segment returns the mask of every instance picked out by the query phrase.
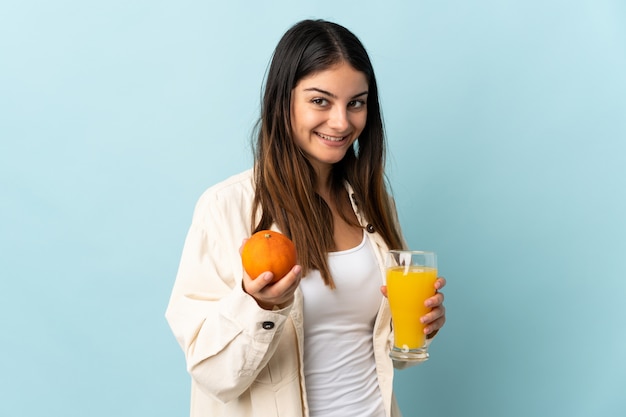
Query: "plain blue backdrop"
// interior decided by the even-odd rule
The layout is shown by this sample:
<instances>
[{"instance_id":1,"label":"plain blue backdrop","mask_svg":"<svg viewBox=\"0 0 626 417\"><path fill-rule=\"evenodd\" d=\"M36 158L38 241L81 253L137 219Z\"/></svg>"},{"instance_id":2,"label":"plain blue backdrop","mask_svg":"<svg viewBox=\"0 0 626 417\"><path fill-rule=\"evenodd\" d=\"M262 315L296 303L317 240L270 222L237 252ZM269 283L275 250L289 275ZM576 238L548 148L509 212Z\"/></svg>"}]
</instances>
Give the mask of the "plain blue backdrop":
<instances>
[{"instance_id":1,"label":"plain blue backdrop","mask_svg":"<svg viewBox=\"0 0 626 417\"><path fill-rule=\"evenodd\" d=\"M441 273L449 279L445 294L449 321L432 346L429 363L397 374L396 389L405 417L544 416L626 416L626 183L626 3L616 0L505 0L256 2L181 0L130 1L26 0L0 3L0 416L42 416L188 416L189 383L182 354L165 322L164 314L195 201L206 187L251 165L250 137L257 117L264 74L275 44L289 26L306 17L335 20L353 30L366 45L376 68L390 148L388 170L406 235L412 247L438 251Z\"/></svg>"}]
</instances>

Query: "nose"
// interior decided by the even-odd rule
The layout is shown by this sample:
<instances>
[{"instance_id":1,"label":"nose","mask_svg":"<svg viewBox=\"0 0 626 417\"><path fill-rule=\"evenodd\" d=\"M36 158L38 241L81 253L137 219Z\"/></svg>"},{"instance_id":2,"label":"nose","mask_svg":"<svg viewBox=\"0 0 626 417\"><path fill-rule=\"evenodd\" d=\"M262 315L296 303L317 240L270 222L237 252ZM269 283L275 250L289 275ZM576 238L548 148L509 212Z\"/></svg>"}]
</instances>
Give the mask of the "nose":
<instances>
[{"instance_id":1,"label":"nose","mask_svg":"<svg viewBox=\"0 0 626 417\"><path fill-rule=\"evenodd\" d=\"M341 106L334 106L330 113L328 123L329 127L330 127L338 132L345 132L349 127L350 123L348 115L347 109Z\"/></svg>"}]
</instances>

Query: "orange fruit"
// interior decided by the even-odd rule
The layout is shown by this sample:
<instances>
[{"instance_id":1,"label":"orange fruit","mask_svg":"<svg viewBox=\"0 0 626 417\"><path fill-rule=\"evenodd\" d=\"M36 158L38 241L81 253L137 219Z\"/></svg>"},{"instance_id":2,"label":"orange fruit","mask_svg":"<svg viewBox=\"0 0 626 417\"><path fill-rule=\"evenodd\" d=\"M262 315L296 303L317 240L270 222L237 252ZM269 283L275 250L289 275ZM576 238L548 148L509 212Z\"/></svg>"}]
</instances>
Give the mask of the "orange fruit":
<instances>
[{"instance_id":1,"label":"orange fruit","mask_svg":"<svg viewBox=\"0 0 626 417\"><path fill-rule=\"evenodd\" d=\"M293 267L296 263L296 249L294 243L286 236L278 232L269 230L262 230L254 234L247 240L242 249L241 255L243 267L247 273L252 279L256 279L260 274L266 271L270 271L274 274L272 282L276 282L285 276Z\"/></svg>"}]
</instances>

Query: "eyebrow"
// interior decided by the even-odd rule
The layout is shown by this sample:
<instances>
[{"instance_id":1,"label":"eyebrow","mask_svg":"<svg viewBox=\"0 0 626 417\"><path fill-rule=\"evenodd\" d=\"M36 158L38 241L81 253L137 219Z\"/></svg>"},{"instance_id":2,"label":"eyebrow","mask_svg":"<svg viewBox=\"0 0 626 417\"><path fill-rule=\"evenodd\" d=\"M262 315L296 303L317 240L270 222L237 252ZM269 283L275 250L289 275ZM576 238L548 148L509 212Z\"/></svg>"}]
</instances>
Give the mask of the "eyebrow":
<instances>
[{"instance_id":1,"label":"eyebrow","mask_svg":"<svg viewBox=\"0 0 626 417\"><path fill-rule=\"evenodd\" d=\"M319 88L313 87L309 88L303 90L305 91L314 91L331 97L332 98L337 98L337 96L325 90ZM367 90L350 97L353 99L361 96L369 94Z\"/></svg>"}]
</instances>

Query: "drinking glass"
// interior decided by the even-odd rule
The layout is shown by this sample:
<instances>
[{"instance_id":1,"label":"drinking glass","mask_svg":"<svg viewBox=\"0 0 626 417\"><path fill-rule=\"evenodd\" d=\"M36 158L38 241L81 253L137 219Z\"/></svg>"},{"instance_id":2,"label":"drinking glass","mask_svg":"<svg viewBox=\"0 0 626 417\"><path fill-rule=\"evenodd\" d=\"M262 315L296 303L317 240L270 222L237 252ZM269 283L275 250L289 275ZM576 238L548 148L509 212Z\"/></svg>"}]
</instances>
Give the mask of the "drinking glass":
<instances>
[{"instance_id":1,"label":"drinking glass","mask_svg":"<svg viewBox=\"0 0 626 417\"><path fill-rule=\"evenodd\" d=\"M425 325L420 322L420 318L432 309L424 305L425 300L437 293L434 285L437 278L437 268L436 253L428 251L392 250L388 252L386 263L386 277L387 293L391 311L394 334L394 345L390 353L390 357L397 361L419 362L427 360L429 356L424 331Z\"/></svg>"}]
</instances>

